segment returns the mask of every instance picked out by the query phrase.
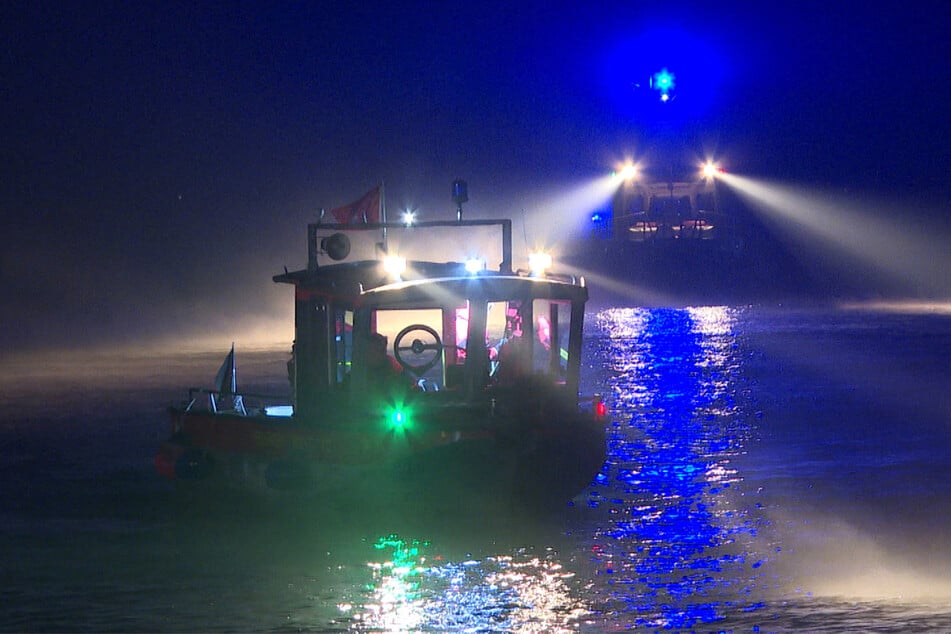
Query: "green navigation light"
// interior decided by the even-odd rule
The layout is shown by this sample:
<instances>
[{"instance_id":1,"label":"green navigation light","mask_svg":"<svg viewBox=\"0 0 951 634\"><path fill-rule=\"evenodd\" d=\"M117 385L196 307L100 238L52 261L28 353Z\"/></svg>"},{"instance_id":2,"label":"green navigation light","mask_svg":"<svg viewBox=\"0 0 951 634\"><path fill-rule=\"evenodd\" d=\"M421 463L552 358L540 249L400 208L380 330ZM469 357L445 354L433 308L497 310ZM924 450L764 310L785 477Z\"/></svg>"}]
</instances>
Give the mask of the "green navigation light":
<instances>
[{"instance_id":1,"label":"green navigation light","mask_svg":"<svg viewBox=\"0 0 951 634\"><path fill-rule=\"evenodd\" d=\"M409 426L409 412L401 408L397 407L390 411L388 418L389 427L393 430L406 430Z\"/></svg>"}]
</instances>

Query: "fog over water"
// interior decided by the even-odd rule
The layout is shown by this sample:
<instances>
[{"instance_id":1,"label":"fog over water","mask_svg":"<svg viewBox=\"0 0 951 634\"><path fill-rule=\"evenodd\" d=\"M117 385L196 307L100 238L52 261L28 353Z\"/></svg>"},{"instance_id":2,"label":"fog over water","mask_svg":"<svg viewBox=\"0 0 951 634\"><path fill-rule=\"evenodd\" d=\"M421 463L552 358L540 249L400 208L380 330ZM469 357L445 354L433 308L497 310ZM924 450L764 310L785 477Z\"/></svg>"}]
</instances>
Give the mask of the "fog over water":
<instances>
[{"instance_id":1,"label":"fog over water","mask_svg":"<svg viewBox=\"0 0 951 634\"><path fill-rule=\"evenodd\" d=\"M927 0L913 11L889 1L856 9L838 4L727 6L690 1L516 8L493 2L456 8L451 19L420 3L223 7L176 2L137 7L88 3L6 3L0 10L0 70L6 89L0 107L9 132L0 152L4 173L0 196L5 238L0 254L0 343L4 350L148 344L186 339L228 341L288 327L290 290L270 283L271 276L306 263L305 226L325 210L347 204L382 182L390 219L411 208L422 220L454 217L449 185L458 177L469 181L468 217L512 217L519 249L541 246L567 251L601 201L583 195L626 160L658 174L713 158L731 174L775 184L785 196L767 198L772 209L785 205L786 216L756 216L783 248L765 247L768 256L785 252L766 279L781 279L790 260L820 281L851 282L850 299L947 299L946 257L951 125L941 105L951 99L944 3ZM664 103L650 81L665 68L676 84ZM649 298L669 298L669 287L648 283ZM701 303L739 303L721 293ZM690 277L693 267L671 265L671 272ZM812 195L819 191L836 196L836 205ZM804 219L819 235L801 232ZM620 283L645 285L627 274ZM827 263L844 264L830 277Z\"/></svg>"},{"instance_id":2,"label":"fog over water","mask_svg":"<svg viewBox=\"0 0 951 634\"><path fill-rule=\"evenodd\" d=\"M167 431L165 407L184 398L188 385L209 386L227 348L175 353L147 350L61 356L30 371L28 356L1 365L0 455L3 472L0 561L11 576L1 599L0 629L19 631L144 631L300 629L314 631L689 631L942 631L951 627L951 544L945 524L951 513L951 322L946 311L726 308L648 309L620 305L588 313L582 391L604 395L611 411L606 464L572 506L550 516L448 517L404 505L364 510L358 500L323 504L226 496L198 503L168 487L153 471L152 456ZM286 392L286 347L247 348L236 342L239 387L248 391Z\"/></svg>"},{"instance_id":3,"label":"fog over water","mask_svg":"<svg viewBox=\"0 0 951 634\"><path fill-rule=\"evenodd\" d=\"M900 3L727 6L689 1L544 7L481 2L441 12L421 3L222 6L171 1L159 4L5 3L0 9L5 140L2 145L0 281L0 503L0 630L5 631L731 631L951 631L951 276L951 117L951 75L945 2ZM449 517L413 508L367 508L358 500L321 504L180 495L154 473L153 454L168 432L166 407L184 400L189 386L208 387L233 342L242 389L287 394L286 360L294 337L293 289L271 277L306 267L306 224L383 183L389 220L410 208L424 221L456 217L449 186L459 177L470 184L465 218L511 218L516 260L542 246L586 281L590 293L582 390L604 395L611 411L606 464L584 493L552 517ZM711 158L724 167L716 186L735 199L742 239L723 250L655 249L619 256L591 239L592 213L607 211L625 161L659 175ZM664 102L650 81L665 68L677 84ZM477 239L439 244L460 260Z\"/></svg>"}]
</instances>

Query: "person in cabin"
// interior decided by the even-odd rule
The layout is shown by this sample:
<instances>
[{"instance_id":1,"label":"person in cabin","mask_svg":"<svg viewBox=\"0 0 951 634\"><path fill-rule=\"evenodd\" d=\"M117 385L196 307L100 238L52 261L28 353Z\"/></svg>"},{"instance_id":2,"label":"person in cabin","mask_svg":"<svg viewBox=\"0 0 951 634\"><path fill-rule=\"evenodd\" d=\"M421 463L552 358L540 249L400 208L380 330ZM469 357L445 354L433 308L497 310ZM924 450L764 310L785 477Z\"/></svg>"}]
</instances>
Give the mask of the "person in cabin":
<instances>
[{"instance_id":1,"label":"person in cabin","mask_svg":"<svg viewBox=\"0 0 951 634\"><path fill-rule=\"evenodd\" d=\"M288 379L292 388L295 384L296 360L296 340L292 343L289 360L286 363Z\"/></svg>"},{"instance_id":2,"label":"person in cabin","mask_svg":"<svg viewBox=\"0 0 951 634\"><path fill-rule=\"evenodd\" d=\"M500 342L494 346L489 348L490 368L490 378L494 384L506 384L526 374L526 347L527 338L522 336L522 332L508 330Z\"/></svg>"},{"instance_id":3,"label":"person in cabin","mask_svg":"<svg viewBox=\"0 0 951 634\"><path fill-rule=\"evenodd\" d=\"M389 376L398 376L403 374L403 368L395 359L387 354L387 346L388 342L387 337L379 333L371 333L368 341L367 352L367 359L368 377L373 378L385 379Z\"/></svg>"},{"instance_id":4,"label":"person in cabin","mask_svg":"<svg viewBox=\"0 0 951 634\"><path fill-rule=\"evenodd\" d=\"M371 333L368 341L367 352L367 384L370 389L390 394L399 389L411 390L419 388L418 384L413 376L404 369L402 365L387 353L388 340L386 336L378 333Z\"/></svg>"}]
</instances>

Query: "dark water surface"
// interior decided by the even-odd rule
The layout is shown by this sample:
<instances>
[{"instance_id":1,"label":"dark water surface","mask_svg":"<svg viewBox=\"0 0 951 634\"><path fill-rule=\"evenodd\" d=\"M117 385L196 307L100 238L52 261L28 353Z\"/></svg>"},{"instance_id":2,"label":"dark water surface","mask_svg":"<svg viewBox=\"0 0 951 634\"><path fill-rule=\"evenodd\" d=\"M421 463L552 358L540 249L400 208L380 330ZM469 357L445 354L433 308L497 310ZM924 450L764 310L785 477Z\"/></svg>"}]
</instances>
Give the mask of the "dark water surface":
<instances>
[{"instance_id":1,"label":"dark water surface","mask_svg":"<svg viewBox=\"0 0 951 634\"><path fill-rule=\"evenodd\" d=\"M583 390L603 394L611 409L607 461L599 477L569 506L547 517L512 515L447 517L408 505L369 509L361 500L341 500L315 509L294 500L192 499L176 493L152 471L152 455L166 432L165 407L185 397L184 387L210 385L225 353L79 355L0 361L0 570L0 631L259 631L356 632L761 631L951 631L951 316L938 314L744 308L656 309L616 308L589 315ZM237 344L238 382L247 392L285 389L285 350L243 351Z\"/></svg>"}]
</instances>

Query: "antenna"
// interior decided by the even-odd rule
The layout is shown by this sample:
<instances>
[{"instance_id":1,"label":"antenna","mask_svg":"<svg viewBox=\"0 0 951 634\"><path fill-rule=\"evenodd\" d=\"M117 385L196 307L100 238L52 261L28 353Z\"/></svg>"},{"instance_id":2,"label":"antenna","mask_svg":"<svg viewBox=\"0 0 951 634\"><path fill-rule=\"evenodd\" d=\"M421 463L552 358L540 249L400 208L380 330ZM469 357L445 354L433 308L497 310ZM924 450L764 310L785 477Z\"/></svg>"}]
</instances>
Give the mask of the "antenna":
<instances>
[{"instance_id":1,"label":"antenna","mask_svg":"<svg viewBox=\"0 0 951 634\"><path fill-rule=\"evenodd\" d=\"M522 221L523 235L523 239L527 248L529 243L527 235L527 224L525 208L523 207L521 210Z\"/></svg>"}]
</instances>

